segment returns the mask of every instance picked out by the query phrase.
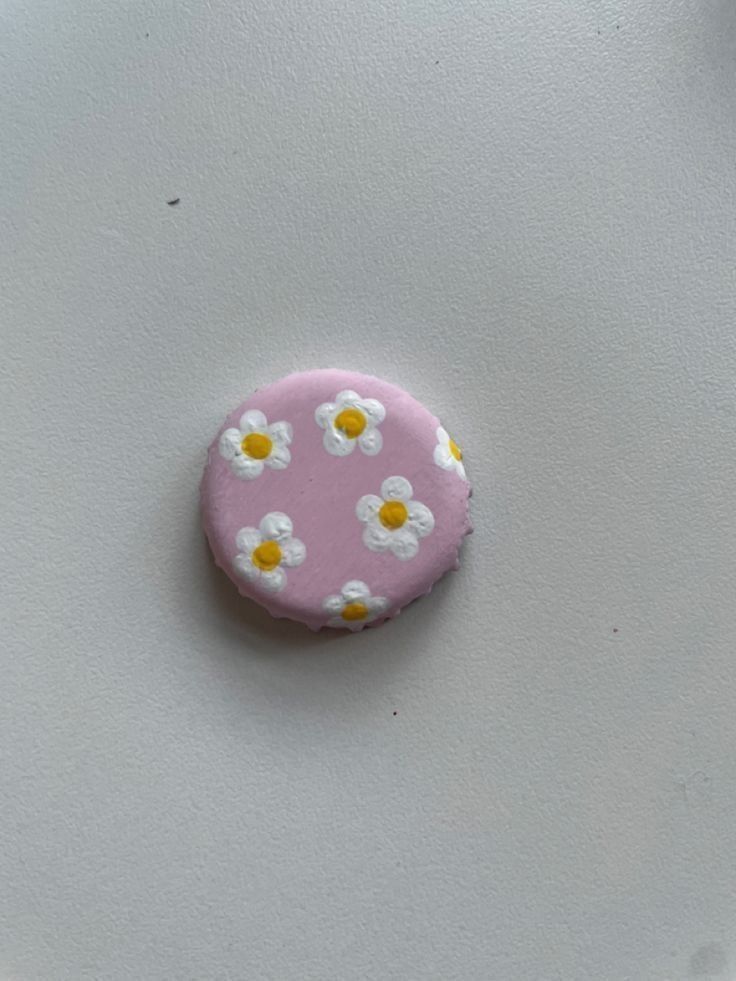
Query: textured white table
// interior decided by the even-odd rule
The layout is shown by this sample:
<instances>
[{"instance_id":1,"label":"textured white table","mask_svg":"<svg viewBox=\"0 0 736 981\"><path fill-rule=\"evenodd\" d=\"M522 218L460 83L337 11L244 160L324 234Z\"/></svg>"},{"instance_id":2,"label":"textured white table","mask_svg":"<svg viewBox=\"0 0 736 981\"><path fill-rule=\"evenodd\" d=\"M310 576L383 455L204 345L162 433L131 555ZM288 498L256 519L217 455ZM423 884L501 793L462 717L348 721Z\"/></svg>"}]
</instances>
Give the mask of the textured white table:
<instances>
[{"instance_id":1,"label":"textured white table","mask_svg":"<svg viewBox=\"0 0 736 981\"><path fill-rule=\"evenodd\" d=\"M0 4L2 644L0 735L0 977L5 981L673 981L736 977L736 3L665 0L296 0L156 1L7 0ZM475 488L474 523L462 570L390 626L345 642L266 622L212 569L198 524L196 491L206 445L227 410L255 386L293 369L332 364L378 373L405 386L439 412L464 445Z\"/></svg>"}]
</instances>

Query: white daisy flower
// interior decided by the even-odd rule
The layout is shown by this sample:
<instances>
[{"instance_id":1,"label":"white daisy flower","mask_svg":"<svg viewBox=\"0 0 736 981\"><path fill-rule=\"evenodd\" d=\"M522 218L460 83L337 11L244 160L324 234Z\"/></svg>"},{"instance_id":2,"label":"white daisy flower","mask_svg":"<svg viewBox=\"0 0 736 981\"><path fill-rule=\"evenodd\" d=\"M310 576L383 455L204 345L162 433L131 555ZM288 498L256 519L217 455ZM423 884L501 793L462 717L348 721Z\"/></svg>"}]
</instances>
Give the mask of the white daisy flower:
<instances>
[{"instance_id":1,"label":"white daisy flower","mask_svg":"<svg viewBox=\"0 0 736 981\"><path fill-rule=\"evenodd\" d=\"M286 469L291 459L289 448L293 435L291 423L281 421L269 425L265 416L260 410L248 410L242 416L239 422L239 428L229 428L222 433L219 443L220 454L230 462L231 469L239 477L245 479L253 479L261 475L265 466L274 469Z\"/></svg>"},{"instance_id":2,"label":"white daisy flower","mask_svg":"<svg viewBox=\"0 0 736 981\"><path fill-rule=\"evenodd\" d=\"M419 539L431 534L435 523L433 514L428 507L412 499L413 489L411 484L405 477L393 476L383 481L381 488L381 496L367 495L361 497L356 506L356 516L364 523L363 542L371 551L380 552L390 550L398 559L407 560L413 558L419 550Z\"/></svg>"},{"instance_id":3,"label":"white daisy flower","mask_svg":"<svg viewBox=\"0 0 736 981\"><path fill-rule=\"evenodd\" d=\"M345 390L338 393L334 402L323 403L315 410L315 420L320 427L325 430L323 441L325 449L331 454L337 456L346 456L354 452L356 443L365 455L373 456L380 452L383 442L382 435L378 428L385 418L386 412L384 406L373 398L361 398L354 390Z\"/></svg>"},{"instance_id":4,"label":"white daisy flower","mask_svg":"<svg viewBox=\"0 0 736 981\"><path fill-rule=\"evenodd\" d=\"M352 631L360 630L367 624L378 618L387 610L389 603L385 597L371 596L370 589L364 582L357 580L345 582L339 594L328 596L323 603L323 607L327 613L332 614L331 618L326 622L329 627L348 629Z\"/></svg>"},{"instance_id":5,"label":"white daisy flower","mask_svg":"<svg viewBox=\"0 0 736 981\"><path fill-rule=\"evenodd\" d=\"M269 592L277 592L282 590L286 584L287 578L284 568L300 566L306 557L306 548L302 541L292 536L293 527L291 519L285 514L280 512L270 512L262 519L258 529L251 527L242 528L237 534L236 539L237 555L233 561L234 567L238 574L254 584Z\"/></svg>"},{"instance_id":6,"label":"white daisy flower","mask_svg":"<svg viewBox=\"0 0 736 981\"><path fill-rule=\"evenodd\" d=\"M446 430L440 426L436 431L437 444L434 450L434 462L440 467L446 470L454 470L462 479L466 479L466 472L463 462L463 454L460 448L450 437Z\"/></svg>"}]
</instances>

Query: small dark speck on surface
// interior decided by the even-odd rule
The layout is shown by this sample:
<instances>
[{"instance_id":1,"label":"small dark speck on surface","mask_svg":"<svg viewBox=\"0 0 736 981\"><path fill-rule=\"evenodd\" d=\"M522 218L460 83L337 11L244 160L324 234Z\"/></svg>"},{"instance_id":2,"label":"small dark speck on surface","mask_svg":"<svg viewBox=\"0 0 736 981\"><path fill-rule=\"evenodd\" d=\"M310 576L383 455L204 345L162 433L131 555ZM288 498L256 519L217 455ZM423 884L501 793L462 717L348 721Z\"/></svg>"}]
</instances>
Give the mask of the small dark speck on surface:
<instances>
[{"instance_id":1,"label":"small dark speck on surface","mask_svg":"<svg viewBox=\"0 0 736 981\"><path fill-rule=\"evenodd\" d=\"M613 629L613 633L616 634L619 632L619 628L615 627Z\"/></svg>"},{"instance_id":2,"label":"small dark speck on surface","mask_svg":"<svg viewBox=\"0 0 736 981\"><path fill-rule=\"evenodd\" d=\"M620 25L618 24L616 24L616 30L619 30L620 29Z\"/></svg>"},{"instance_id":3,"label":"small dark speck on surface","mask_svg":"<svg viewBox=\"0 0 736 981\"><path fill-rule=\"evenodd\" d=\"M397 716L397 711L393 711L393 716Z\"/></svg>"},{"instance_id":4,"label":"small dark speck on surface","mask_svg":"<svg viewBox=\"0 0 736 981\"><path fill-rule=\"evenodd\" d=\"M146 32L145 37L148 38L150 36L149 32Z\"/></svg>"},{"instance_id":5,"label":"small dark speck on surface","mask_svg":"<svg viewBox=\"0 0 736 981\"><path fill-rule=\"evenodd\" d=\"M700 947L692 956L690 960L689 970L692 977L709 977L722 974L728 968L728 962L723 948L718 943L711 943Z\"/></svg>"},{"instance_id":6,"label":"small dark speck on surface","mask_svg":"<svg viewBox=\"0 0 736 981\"><path fill-rule=\"evenodd\" d=\"M439 65L440 61L439 63L439 60L436 60L435 63L435 65Z\"/></svg>"},{"instance_id":7,"label":"small dark speck on surface","mask_svg":"<svg viewBox=\"0 0 736 981\"><path fill-rule=\"evenodd\" d=\"M171 200L168 200L167 203L170 206L174 206L179 204L181 199L178 197Z\"/></svg>"}]
</instances>

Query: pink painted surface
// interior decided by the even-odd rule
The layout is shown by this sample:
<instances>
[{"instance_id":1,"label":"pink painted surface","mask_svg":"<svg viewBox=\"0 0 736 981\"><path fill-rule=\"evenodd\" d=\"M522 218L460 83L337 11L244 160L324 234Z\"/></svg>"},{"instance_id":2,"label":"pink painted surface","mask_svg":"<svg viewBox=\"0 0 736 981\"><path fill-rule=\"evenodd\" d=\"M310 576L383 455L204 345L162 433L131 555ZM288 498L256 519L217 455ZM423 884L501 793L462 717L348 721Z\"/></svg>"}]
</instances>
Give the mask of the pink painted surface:
<instances>
[{"instance_id":1,"label":"pink painted surface","mask_svg":"<svg viewBox=\"0 0 736 981\"><path fill-rule=\"evenodd\" d=\"M348 580L363 580L373 595L389 599L387 611L375 624L397 614L403 606L427 592L444 573L458 567L458 549L471 528L468 511L469 483L454 471L441 469L433 459L440 421L408 393L394 385L371 376L339 370L319 370L291 375L259 390L228 416L210 447L202 485L203 524L216 561L244 594L262 604L273 616L294 618L317 630L331 618L322 605L328 595L337 594ZM410 480L414 499L429 507L436 521L432 533L420 540L417 556L403 561L390 552L371 552L363 542L364 526L356 515L356 503L365 494L379 495L382 482L393 475ZM282 592L270 593L240 577L233 567L238 530L248 526L257 527L266 513L282 511L293 521L293 535L306 545L306 560L297 567L286 569L287 582ZM238 477L219 450L219 436L229 427L237 427L242 414L251 408L262 411L270 424L284 420L292 425L291 463L283 470L265 468L261 475L249 481ZM338 391L353 388L361 397L377 399L387 410L380 428L384 445L376 456L365 455L357 445L349 456L332 456L323 445L324 430L315 422L315 411L321 403L334 402Z\"/></svg>"}]
</instances>

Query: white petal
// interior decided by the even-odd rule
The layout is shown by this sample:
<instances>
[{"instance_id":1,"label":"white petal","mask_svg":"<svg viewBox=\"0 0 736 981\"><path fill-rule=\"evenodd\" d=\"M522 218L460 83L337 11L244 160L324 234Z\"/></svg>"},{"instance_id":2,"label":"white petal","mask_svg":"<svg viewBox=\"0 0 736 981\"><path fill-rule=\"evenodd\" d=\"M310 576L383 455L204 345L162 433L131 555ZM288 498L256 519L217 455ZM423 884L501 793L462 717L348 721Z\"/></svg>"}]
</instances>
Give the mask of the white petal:
<instances>
[{"instance_id":1,"label":"white petal","mask_svg":"<svg viewBox=\"0 0 736 981\"><path fill-rule=\"evenodd\" d=\"M369 619L372 620L383 614L388 609L389 603L388 599L384 597L370 597L366 602L369 612Z\"/></svg>"},{"instance_id":2,"label":"white petal","mask_svg":"<svg viewBox=\"0 0 736 981\"><path fill-rule=\"evenodd\" d=\"M245 553L249 556L252 551L261 543L263 539L258 529L251 527L246 527L239 530L236 536L236 546L239 552Z\"/></svg>"},{"instance_id":3,"label":"white petal","mask_svg":"<svg viewBox=\"0 0 736 981\"><path fill-rule=\"evenodd\" d=\"M408 560L412 558L417 554L419 547L418 539L411 529L404 527L397 530L391 537L389 543L389 547L392 553L398 558L402 560Z\"/></svg>"},{"instance_id":4,"label":"white petal","mask_svg":"<svg viewBox=\"0 0 736 981\"><path fill-rule=\"evenodd\" d=\"M448 432L441 426L439 426L436 431L436 437L439 443L445 446L449 446L449 442L450 438Z\"/></svg>"},{"instance_id":5,"label":"white petal","mask_svg":"<svg viewBox=\"0 0 736 981\"><path fill-rule=\"evenodd\" d=\"M283 446L289 445L293 438L293 429L290 423L283 421L279 421L267 427L267 433L275 444Z\"/></svg>"},{"instance_id":6,"label":"white petal","mask_svg":"<svg viewBox=\"0 0 736 981\"><path fill-rule=\"evenodd\" d=\"M412 485L406 478L399 476L392 476L384 480L381 486L381 494L384 500L393 500L408 501L412 498L413 490Z\"/></svg>"},{"instance_id":7,"label":"white petal","mask_svg":"<svg viewBox=\"0 0 736 981\"><path fill-rule=\"evenodd\" d=\"M327 621L327 626L336 629L348 630L354 632L362 630L367 621L365 620L347 621L340 616L336 616Z\"/></svg>"},{"instance_id":8,"label":"white petal","mask_svg":"<svg viewBox=\"0 0 736 981\"><path fill-rule=\"evenodd\" d=\"M353 406L361 401L358 393L352 390L343 390L337 394L335 401L337 406Z\"/></svg>"},{"instance_id":9,"label":"white petal","mask_svg":"<svg viewBox=\"0 0 736 981\"><path fill-rule=\"evenodd\" d=\"M370 589L364 582L357 580L351 580L343 585L341 592L342 596L347 603L359 601L364 601L370 597Z\"/></svg>"},{"instance_id":10,"label":"white petal","mask_svg":"<svg viewBox=\"0 0 736 981\"><path fill-rule=\"evenodd\" d=\"M358 442L363 453L370 456L373 456L379 453L383 445L383 440L381 432L377 429L367 429L358 438Z\"/></svg>"},{"instance_id":11,"label":"white petal","mask_svg":"<svg viewBox=\"0 0 736 981\"><path fill-rule=\"evenodd\" d=\"M296 538L288 538L280 543L282 554L282 558L281 563L287 567L296 567L303 563L306 556L306 548L303 542Z\"/></svg>"},{"instance_id":12,"label":"white petal","mask_svg":"<svg viewBox=\"0 0 736 981\"><path fill-rule=\"evenodd\" d=\"M281 512L269 512L261 521L259 527L264 539L282 542L291 537L293 527L291 519L285 514Z\"/></svg>"},{"instance_id":13,"label":"white petal","mask_svg":"<svg viewBox=\"0 0 736 981\"><path fill-rule=\"evenodd\" d=\"M448 445L438 443L434 449L434 460L437 465L444 469L449 470L453 468L456 461Z\"/></svg>"},{"instance_id":14,"label":"white petal","mask_svg":"<svg viewBox=\"0 0 736 981\"><path fill-rule=\"evenodd\" d=\"M335 411L336 407L334 403L327 402L320 405L315 412L315 420L321 428L326 429L331 423L331 418Z\"/></svg>"},{"instance_id":15,"label":"white petal","mask_svg":"<svg viewBox=\"0 0 736 981\"><path fill-rule=\"evenodd\" d=\"M243 479L254 479L262 474L264 467L263 461L251 458L244 455L237 455L231 462L231 467L234 473L239 477Z\"/></svg>"},{"instance_id":16,"label":"white petal","mask_svg":"<svg viewBox=\"0 0 736 981\"><path fill-rule=\"evenodd\" d=\"M373 425L379 425L385 419L386 411L383 405L374 398L358 399L357 407L363 411Z\"/></svg>"},{"instance_id":17,"label":"white petal","mask_svg":"<svg viewBox=\"0 0 736 981\"><path fill-rule=\"evenodd\" d=\"M271 469L282 470L287 467L291 460L291 455L289 449L285 446L280 446L274 443L274 447L270 455L263 461L267 467Z\"/></svg>"},{"instance_id":18,"label":"white petal","mask_svg":"<svg viewBox=\"0 0 736 981\"><path fill-rule=\"evenodd\" d=\"M344 606L344 601L341 595L329 595L323 602L323 609L327 612L333 614L340 614Z\"/></svg>"},{"instance_id":19,"label":"white petal","mask_svg":"<svg viewBox=\"0 0 736 981\"><path fill-rule=\"evenodd\" d=\"M340 432L331 427L324 432L323 442L325 449L332 455L343 457L352 453L355 448L355 440L350 440Z\"/></svg>"},{"instance_id":20,"label":"white petal","mask_svg":"<svg viewBox=\"0 0 736 981\"><path fill-rule=\"evenodd\" d=\"M240 428L245 434L257 431L264 431L267 427L267 420L265 415L259 410L252 409L245 412L240 419Z\"/></svg>"},{"instance_id":21,"label":"white petal","mask_svg":"<svg viewBox=\"0 0 736 981\"><path fill-rule=\"evenodd\" d=\"M277 592L282 590L286 584L286 574L281 567L277 567L271 571L262 573L259 580L259 584L265 591L272 592Z\"/></svg>"},{"instance_id":22,"label":"white petal","mask_svg":"<svg viewBox=\"0 0 736 981\"><path fill-rule=\"evenodd\" d=\"M386 528L377 521L370 521L365 527L363 534L363 542L371 551L382 552L388 549L390 544L391 534Z\"/></svg>"},{"instance_id":23,"label":"white petal","mask_svg":"<svg viewBox=\"0 0 736 981\"><path fill-rule=\"evenodd\" d=\"M357 503L356 508L356 515L361 522L366 522L377 515L384 502L383 499L375 495L369 494L361 497Z\"/></svg>"},{"instance_id":24,"label":"white petal","mask_svg":"<svg viewBox=\"0 0 736 981\"><path fill-rule=\"evenodd\" d=\"M410 501L407 506L408 514L406 524L418 537L424 537L431 533L435 525L434 517L429 508L417 501Z\"/></svg>"},{"instance_id":25,"label":"white petal","mask_svg":"<svg viewBox=\"0 0 736 981\"><path fill-rule=\"evenodd\" d=\"M459 460L455 460L455 468L458 474L463 480L467 479L465 467L463 462Z\"/></svg>"},{"instance_id":26,"label":"white petal","mask_svg":"<svg viewBox=\"0 0 736 981\"><path fill-rule=\"evenodd\" d=\"M242 441L242 434L239 429L229 428L222 433L219 442L219 452L225 459L232 460L240 450Z\"/></svg>"},{"instance_id":27,"label":"white petal","mask_svg":"<svg viewBox=\"0 0 736 981\"><path fill-rule=\"evenodd\" d=\"M261 574L260 571L252 562L250 554L245 554L239 553L233 561L233 565L236 571L241 577L251 581L258 580Z\"/></svg>"},{"instance_id":28,"label":"white petal","mask_svg":"<svg viewBox=\"0 0 736 981\"><path fill-rule=\"evenodd\" d=\"M345 621L343 618L343 626L352 632L356 632L362 630L365 626L368 621L367 619L358 620L350 621Z\"/></svg>"}]
</instances>

